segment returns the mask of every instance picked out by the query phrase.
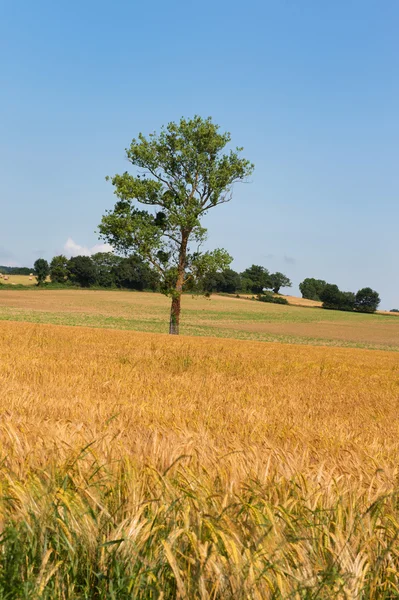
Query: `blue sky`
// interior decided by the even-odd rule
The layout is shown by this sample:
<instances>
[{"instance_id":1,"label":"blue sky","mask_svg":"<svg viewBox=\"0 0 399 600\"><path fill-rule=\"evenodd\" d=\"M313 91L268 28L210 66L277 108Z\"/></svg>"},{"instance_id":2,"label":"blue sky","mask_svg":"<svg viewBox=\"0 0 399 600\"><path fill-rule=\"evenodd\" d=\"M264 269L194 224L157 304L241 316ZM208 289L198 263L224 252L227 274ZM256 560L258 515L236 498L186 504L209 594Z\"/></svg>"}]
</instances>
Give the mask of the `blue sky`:
<instances>
[{"instance_id":1,"label":"blue sky","mask_svg":"<svg viewBox=\"0 0 399 600\"><path fill-rule=\"evenodd\" d=\"M225 247L234 257L234 268L241 270L253 263L287 273L296 285L305 277L320 277L348 291L370 286L379 291L385 308L399 307L398 249L399 193L398 143L399 137L399 3L395 0L340 0L335 2L281 0L243 3L223 0L153 2L72 0L68 2L7 0L0 4L0 264L31 265L38 256L49 258L69 247L69 252L88 251L99 243L95 230L105 210L113 205L112 187L104 177L128 169L123 150L140 131L147 133L180 116L209 115L227 131L256 167L251 183L236 187L233 202L208 213L209 247Z\"/></svg>"}]
</instances>

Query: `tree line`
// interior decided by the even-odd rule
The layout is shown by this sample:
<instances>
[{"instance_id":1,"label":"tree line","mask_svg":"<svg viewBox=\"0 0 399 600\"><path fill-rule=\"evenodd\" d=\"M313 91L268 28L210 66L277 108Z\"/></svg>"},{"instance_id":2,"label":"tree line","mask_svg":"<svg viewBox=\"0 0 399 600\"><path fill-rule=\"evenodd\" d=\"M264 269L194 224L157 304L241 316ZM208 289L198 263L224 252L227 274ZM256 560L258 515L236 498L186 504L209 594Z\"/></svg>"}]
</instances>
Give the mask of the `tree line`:
<instances>
[{"instance_id":1,"label":"tree line","mask_svg":"<svg viewBox=\"0 0 399 600\"><path fill-rule=\"evenodd\" d=\"M162 279L157 270L146 262L138 254L133 254L128 257L123 257L110 253L98 253L91 256L78 256L68 259L63 255L55 256L49 264L44 258L38 259L34 265L34 271L39 285L43 285L49 276L52 283L64 285L71 285L87 288L91 287L118 288L141 290L162 291ZM208 294L217 293L226 293L230 294L239 293L259 295L268 289L278 295L282 287L290 287L292 284L289 278L281 272L271 273L265 267L258 265L253 265L240 273L230 268L216 270L215 266L211 263L191 275L187 280L183 291Z\"/></svg>"},{"instance_id":2,"label":"tree line","mask_svg":"<svg viewBox=\"0 0 399 600\"><path fill-rule=\"evenodd\" d=\"M362 288L355 293L346 291L341 291L336 284L332 284L320 279L310 278L306 278L299 286L303 298L322 302L322 307L328 309L363 312L372 313L376 311L380 303L379 293L369 287Z\"/></svg>"}]
</instances>

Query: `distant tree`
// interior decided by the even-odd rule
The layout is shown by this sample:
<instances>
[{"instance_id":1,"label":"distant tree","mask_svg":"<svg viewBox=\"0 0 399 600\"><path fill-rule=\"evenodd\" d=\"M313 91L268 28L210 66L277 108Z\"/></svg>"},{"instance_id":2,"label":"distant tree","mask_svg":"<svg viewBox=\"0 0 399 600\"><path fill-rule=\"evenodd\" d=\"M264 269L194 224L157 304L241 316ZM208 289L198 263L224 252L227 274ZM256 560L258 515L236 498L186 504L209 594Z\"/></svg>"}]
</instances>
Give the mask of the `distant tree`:
<instances>
[{"instance_id":1,"label":"distant tree","mask_svg":"<svg viewBox=\"0 0 399 600\"><path fill-rule=\"evenodd\" d=\"M355 295L351 292L344 292L340 291L337 285L333 284L326 284L320 294L320 299L323 303L323 308L339 310L350 311L354 310L355 302Z\"/></svg>"},{"instance_id":2,"label":"distant tree","mask_svg":"<svg viewBox=\"0 0 399 600\"><path fill-rule=\"evenodd\" d=\"M248 284L250 291L254 294L260 294L264 289L271 288L271 281L269 271L265 268L261 266L257 265L253 265L246 269L240 276L245 280L249 280L250 283Z\"/></svg>"},{"instance_id":3,"label":"distant tree","mask_svg":"<svg viewBox=\"0 0 399 600\"><path fill-rule=\"evenodd\" d=\"M71 281L78 284L82 287L89 287L95 284L97 280L97 275L95 265L91 258L88 256L84 256L80 255L70 259L68 262L68 268L70 275Z\"/></svg>"},{"instance_id":4,"label":"distant tree","mask_svg":"<svg viewBox=\"0 0 399 600\"><path fill-rule=\"evenodd\" d=\"M307 278L299 284L299 288L301 292L303 298L317 301L321 301L321 294L323 290L326 285L326 281L319 279L311 278Z\"/></svg>"},{"instance_id":5,"label":"distant tree","mask_svg":"<svg viewBox=\"0 0 399 600\"><path fill-rule=\"evenodd\" d=\"M0 265L0 273L11 275L30 275L30 274L33 270L33 268L23 267L10 267L2 265Z\"/></svg>"},{"instance_id":6,"label":"distant tree","mask_svg":"<svg viewBox=\"0 0 399 600\"><path fill-rule=\"evenodd\" d=\"M253 284L252 280L246 277L242 274L240 274L240 284L238 290L242 293L247 294L251 293L251 291Z\"/></svg>"},{"instance_id":7,"label":"distant tree","mask_svg":"<svg viewBox=\"0 0 399 600\"><path fill-rule=\"evenodd\" d=\"M42 258L40 258L35 261L34 266L34 270L38 284L39 286L43 284L48 276L50 271L48 261Z\"/></svg>"},{"instance_id":8,"label":"distant tree","mask_svg":"<svg viewBox=\"0 0 399 600\"><path fill-rule=\"evenodd\" d=\"M355 294L352 292L341 292L341 297L339 309L341 310L348 311L353 311L355 307Z\"/></svg>"},{"instance_id":9,"label":"distant tree","mask_svg":"<svg viewBox=\"0 0 399 600\"><path fill-rule=\"evenodd\" d=\"M399 309L391 309L390 312L395 313L399 313Z\"/></svg>"},{"instance_id":10,"label":"distant tree","mask_svg":"<svg viewBox=\"0 0 399 600\"><path fill-rule=\"evenodd\" d=\"M288 277L280 272L275 272L277 273L272 273L270 276L270 286L274 293L277 294L279 293L281 287L291 287L292 283Z\"/></svg>"},{"instance_id":11,"label":"distant tree","mask_svg":"<svg viewBox=\"0 0 399 600\"><path fill-rule=\"evenodd\" d=\"M94 254L90 257L95 267L96 273L96 283L102 287L112 287L116 285L115 271L123 260L121 257L115 255L111 252L101 252Z\"/></svg>"},{"instance_id":12,"label":"distant tree","mask_svg":"<svg viewBox=\"0 0 399 600\"><path fill-rule=\"evenodd\" d=\"M230 133L221 133L211 118L203 119L196 115L193 119L182 119L177 123L170 123L159 132L146 137L140 133L127 150L127 159L140 171L133 174L125 173L113 176L112 181L118 199L113 210L103 217L99 229L102 237L118 251L125 253L135 252L159 271L161 279L161 291L171 298L170 333L178 334L181 308L181 298L184 288L201 267L201 258L207 256L210 260L221 256L224 262L218 268L226 268L225 259L220 253L201 253L197 250L205 241L206 231L201 222L209 210L230 200L234 183L245 180L253 171L253 164L240 156L241 148L224 152L231 139ZM139 210L136 203L146 206L146 210Z\"/></svg>"},{"instance_id":13,"label":"distant tree","mask_svg":"<svg viewBox=\"0 0 399 600\"><path fill-rule=\"evenodd\" d=\"M220 291L232 294L238 291L240 287L241 279L239 273L231 269L226 269L222 271L223 281L222 287Z\"/></svg>"},{"instance_id":14,"label":"distant tree","mask_svg":"<svg viewBox=\"0 0 399 600\"><path fill-rule=\"evenodd\" d=\"M52 282L57 283L63 283L67 280L68 274L68 259L63 255L59 255L52 258L50 265L49 270L50 277Z\"/></svg>"},{"instance_id":15,"label":"distant tree","mask_svg":"<svg viewBox=\"0 0 399 600\"><path fill-rule=\"evenodd\" d=\"M372 313L376 311L380 303L380 298L378 293L367 286L366 288L360 289L356 294L354 306L356 311L361 312Z\"/></svg>"},{"instance_id":16,"label":"distant tree","mask_svg":"<svg viewBox=\"0 0 399 600\"><path fill-rule=\"evenodd\" d=\"M129 257L121 259L119 263L113 267L113 276L118 287L137 290L151 290L155 291L159 289L160 278L157 272L149 267L149 265L139 256L134 254Z\"/></svg>"}]
</instances>

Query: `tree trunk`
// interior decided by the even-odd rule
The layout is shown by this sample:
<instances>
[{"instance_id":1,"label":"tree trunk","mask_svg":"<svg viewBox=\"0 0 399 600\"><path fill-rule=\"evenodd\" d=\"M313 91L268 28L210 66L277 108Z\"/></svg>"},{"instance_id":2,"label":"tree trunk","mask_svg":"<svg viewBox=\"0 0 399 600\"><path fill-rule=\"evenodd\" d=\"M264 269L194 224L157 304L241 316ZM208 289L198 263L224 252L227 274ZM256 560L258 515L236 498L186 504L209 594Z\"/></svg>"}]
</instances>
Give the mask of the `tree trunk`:
<instances>
[{"instance_id":1,"label":"tree trunk","mask_svg":"<svg viewBox=\"0 0 399 600\"><path fill-rule=\"evenodd\" d=\"M189 235L190 231L182 231L182 240L179 252L178 274L177 276L175 290L172 298L169 333L175 335L179 335L179 329L181 305L181 297L183 289L185 270L187 247Z\"/></svg>"},{"instance_id":2,"label":"tree trunk","mask_svg":"<svg viewBox=\"0 0 399 600\"><path fill-rule=\"evenodd\" d=\"M173 335L179 335L180 309L181 311L181 294L172 298L170 321L169 333Z\"/></svg>"}]
</instances>

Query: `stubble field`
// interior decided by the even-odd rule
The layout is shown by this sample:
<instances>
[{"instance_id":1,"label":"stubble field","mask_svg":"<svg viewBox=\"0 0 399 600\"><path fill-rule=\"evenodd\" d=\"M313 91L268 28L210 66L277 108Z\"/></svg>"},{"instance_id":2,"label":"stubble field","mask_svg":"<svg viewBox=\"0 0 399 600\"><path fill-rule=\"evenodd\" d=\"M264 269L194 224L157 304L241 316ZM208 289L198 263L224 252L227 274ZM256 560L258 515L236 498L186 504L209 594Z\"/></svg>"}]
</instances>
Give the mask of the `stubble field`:
<instances>
[{"instance_id":1,"label":"stubble field","mask_svg":"<svg viewBox=\"0 0 399 600\"><path fill-rule=\"evenodd\" d=\"M399 425L399 364L397 352L194 337L180 337L107 329L128 320L131 305L124 294L97 295L95 309L90 292L63 296L62 306L54 293L23 292L10 306L3 302L3 317L75 319L75 326L91 315L104 329L0 321L1 507L0 598L261 598L395 598L399 592L399 484L398 475ZM196 325L203 336L207 319L215 329L226 321L226 307L236 300L186 302L186 321L207 310L206 319L198 315ZM159 326L168 309L155 296L137 295L135 317L143 327ZM244 301L246 319L261 323L264 307ZM286 324L287 307L272 306L268 324ZM233 308L235 332L239 321ZM314 327L312 320L299 323Z\"/></svg>"}]
</instances>

